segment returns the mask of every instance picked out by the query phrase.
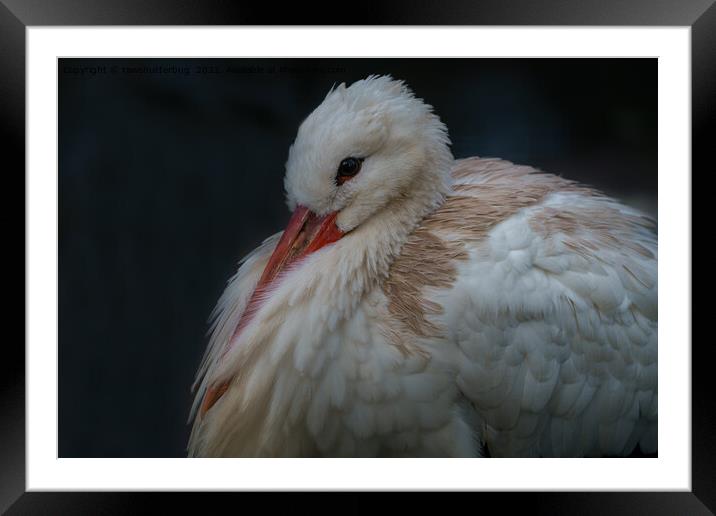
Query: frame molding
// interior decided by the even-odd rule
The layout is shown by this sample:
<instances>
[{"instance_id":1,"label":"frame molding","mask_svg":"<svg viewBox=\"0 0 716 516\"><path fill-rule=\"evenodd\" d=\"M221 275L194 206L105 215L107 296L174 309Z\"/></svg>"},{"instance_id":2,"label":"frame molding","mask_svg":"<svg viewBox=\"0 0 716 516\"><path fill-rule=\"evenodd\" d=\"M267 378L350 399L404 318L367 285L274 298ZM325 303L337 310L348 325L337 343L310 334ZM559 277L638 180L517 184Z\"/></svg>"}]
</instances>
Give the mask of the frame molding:
<instances>
[{"instance_id":1,"label":"frame molding","mask_svg":"<svg viewBox=\"0 0 716 516\"><path fill-rule=\"evenodd\" d=\"M585 0L577 2L518 0L454 1L448 9L436 2L413 3L402 0L387 4L367 0L357 15L350 18L350 24L377 25L641 25L690 26L692 38L692 179L696 169L705 174L713 170L712 142L706 134L713 134L716 127L716 5L713 0ZM312 25L344 25L346 21L331 10L312 9L302 4L295 13L288 7L277 12L276 7L217 0L199 2L170 0L0 0L0 109L2 113L2 139L6 142L3 164L8 163L7 170L18 170L24 199L25 137L25 30L27 26L98 25L219 25L294 24L299 21ZM480 492L480 500L498 502L502 510L524 506L537 513L630 514L635 512L655 514L714 514L716 506L716 426L707 381L711 373L707 346L693 347L692 370L692 493L538 493L501 495ZM16 340L7 341L0 364L0 511L12 514L30 514L51 512L134 512L156 501L166 508L167 495L152 493L25 493L25 389L24 347ZM342 506L356 511L374 506L374 498L353 494L342 497ZM206 510L209 493L201 493L188 506L186 494L175 497L184 509ZM233 493L222 495L227 502L247 494ZM27 257L25 253L25 230L23 226L23 272Z\"/></svg>"}]
</instances>

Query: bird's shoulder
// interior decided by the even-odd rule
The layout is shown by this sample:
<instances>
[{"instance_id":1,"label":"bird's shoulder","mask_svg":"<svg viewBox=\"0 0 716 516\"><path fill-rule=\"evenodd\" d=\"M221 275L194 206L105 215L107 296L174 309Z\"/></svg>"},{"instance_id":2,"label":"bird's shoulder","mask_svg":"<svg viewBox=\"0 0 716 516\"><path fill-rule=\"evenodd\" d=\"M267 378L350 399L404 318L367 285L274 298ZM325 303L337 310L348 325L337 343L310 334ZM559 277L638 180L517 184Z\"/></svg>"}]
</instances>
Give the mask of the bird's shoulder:
<instances>
[{"instance_id":1,"label":"bird's shoulder","mask_svg":"<svg viewBox=\"0 0 716 516\"><path fill-rule=\"evenodd\" d=\"M654 219L609 197L594 189L555 175L540 172L531 167L515 165L505 160L472 158L455 162L453 193L440 208L423 221L417 233L430 231L436 239L463 244L464 271L472 266L492 268L490 277L501 278L508 283L531 277L557 281L575 296L590 301L603 315L622 310L625 298L651 320L656 321L657 243L656 223Z\"/></svg>"},{"instance_id":2,"label":"bird's shoulder","mask_svg":"<svg viewBox=\"0 0 716 516\"><path fill-rule=\"evenodd\" d=\"M617 294L611 288L628 292L639 309L656 321L655 293L656 289L657 240L656 223L652 218L609 197L594 189L564 178L495 158L470 158L456 161L452 174L454 180L452 191L443 204L425 218L408 238L390 270L395 282L438 288L452 286L458 275L468 273L471 268L489 267L491 274L485 276L508 282L528 277L557 280L607 313L615 307ZM493 285L497 292L503 292L505 285Z\"/></svg>"},{"instance_id":3,"label":"bird's shoulder","mask_svg":"<svg viewBox=\"0 0 716 516\"><path fill-rule=\"evenodd\" d=\"M439 207L427 216L409 236L392 265L384 287L389 297L400 298L405 318L418 333L426 333L430 324L424 313L430 311L430 302L417 302L440 290L451 290L459 275L478 276L468 283L491 290L494 295L507 295L506 287L519 280L540 284L539 280L562 283L604 310L614 303L612 288L630 291L643 311L655 319L656 246L655 222L643 214L621 204L593 189L555 175L542 173L533 168L494 158L470 158L456 161L452 173L453 181L452 192Z\"/></svg>"}]
</instances>

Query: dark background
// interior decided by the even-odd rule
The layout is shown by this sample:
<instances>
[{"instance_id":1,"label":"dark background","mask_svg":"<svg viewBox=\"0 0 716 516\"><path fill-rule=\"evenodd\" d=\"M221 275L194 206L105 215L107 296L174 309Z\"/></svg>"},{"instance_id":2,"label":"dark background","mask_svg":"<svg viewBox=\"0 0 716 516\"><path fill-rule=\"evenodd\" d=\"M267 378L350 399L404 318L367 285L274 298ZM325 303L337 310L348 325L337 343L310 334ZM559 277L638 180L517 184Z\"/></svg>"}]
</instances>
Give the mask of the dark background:
<instances>
[{"instance_id":1,"label":"dark background","mask_svg":"<svg viewBox=\"0 0 716 516\"><path fill-rule=\"evenodd\" d=\"M498 156L591 184L656 216L657 180L657 59L342 59L310 60L60 59L59 72L59 455L65 457L150 457L183 456L189 429L186 424L191 398L189 389L205 345L206 319L240 257L283 226L289 215L284 205L282 178L288 148L301 121L321 100L334 82L351 82L372 73L389 73L404 80L434 108L449 128L455 157Z\"/></svg>"}]
</instances>

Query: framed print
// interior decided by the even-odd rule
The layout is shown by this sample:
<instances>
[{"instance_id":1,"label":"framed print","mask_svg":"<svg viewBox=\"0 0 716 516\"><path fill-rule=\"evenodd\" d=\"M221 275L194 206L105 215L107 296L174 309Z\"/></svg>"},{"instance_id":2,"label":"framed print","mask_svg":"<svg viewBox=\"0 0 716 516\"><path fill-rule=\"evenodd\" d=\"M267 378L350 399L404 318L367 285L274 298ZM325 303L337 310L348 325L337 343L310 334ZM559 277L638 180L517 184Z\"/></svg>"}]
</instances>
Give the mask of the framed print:
<instances>
[{"instance_id":1,"label":"framed print","mask_svg":"<svg viewBox=\"0 0 716 516\"><path fill-rule=\"evenodd\" d=\"M518 15L496 5L462 5L449 13L428 6L376 8L376 20L358 19L353 26L266 26L261 12L193 6L190 11L158 10L160 2L122 11L120 8L52 9L7 1L1 6L4 115L10 156L24 170L26 338L6 362L1 507L11 514L37 511L49 502L72 511L75 503L98 508L137 503L139 493L81 494L78 491L551 491L527 498L550 512L710 513L715 504L708 391L698 388L708 362L698 345L691 347L691 170L706 166L707 129L713 125L714 6L704 1L660 9L584 4L579 9L526 3ZM422 159L438 165L446 148L446 177L469 198L477 184L459 166L513 181L519 174L552 173L548 184L515 183L504 192L488 184L490 212L475 214L474 227L493 216L484 233L505 247L515 268L525 249L516 242L518 217L533 217L530 232L581 257L604 245L625 264L612 275L629 288L631 324L622 332L605 322L603 306L617 307L615 288L567 273L570 292L584 294L585 308L573 304L574 321L611 340L613 350L633 341L618 359L598 370L623 379L610 390L588 383L596 394L592 416L598 430L583 430L578 439L538 410L559 412L559 376L549 376L551 355L537 355L532 321L524 344L514 345L524 363L505 393L523 393L509 413L484 393L498 393L485 364L466 370L469 360L500 360L508 351L456 347L465 356L453 365L450 353L411 343L486 332L481 323L454 318L442 288L457 286L471 260L486 264L487 249L463 242L487 241L464 233L464 207L430 223L430 242L386 244L385 249L415 247L415 259L403 267L386 258L385 276L403 275L364 302L395 318L410 338L383 329L392 351L373 360L356 352L354 385L324 365L345 355L302 344L298 336L339 324L314 309L272 308L283 297L277 278L287 278L303 255L337 243L347 250L333 267L315 265L315 277L326 283L359 274L345 236L367 220L353 200L362 194L372 213L396 213L378 227L400 228L400 215L388 203L410 197L402 193L386 201L382 192L412 192L411 165ZM375 183L385 142L409 149L409 136L426 138L386 183ZM273 309L296 328L256 339L271 346L232 345L260 334L258 322ZM425 115L385 130L389 100ZM458 387L443 387L438 372L414 365L424 359L458 369ZM393 399L387 371L408 371L396 380L410 401L375 409L376 400ZM230 283L242 256L250 256L234 281L250 285L249 294L233 301ZM323 291L317 279L306 284L304 298L287 293L286 308ZM457 429L438 433L459 410L476 411L454 427L465 425L464 441ZM619 213L620 239L604 234L607 213ZM333 412L352 437L327 437ZM326 297L321 306L356 306L349 296ZM326 186L300 171L336 167L326 172ZM606 257L587 274L612 277ZM510 284L514 296L528 299L509 274L496 292ZM288 227L258 255L250 253L268 236ZM598 363L600 349L569 344ZM244 392L266 393L251 399L228 386L245 380ZM346 323L346 336L363 342L365 333ZM536 383L555 381L542 403ZM425 400L466 400L444 409ZM575 238L549 241L548 228ZM557 265L540 258L540 278ZM444 195L438 187L418 191L425 198ZM448 253L456 264L447 268L434 265ZM417 438L399 425L425 426ZM467 294L459 303L490 308ZM250 363L274 372L245 374ZM418 132L424 121L440 117L434 128ZM656 303L656 229L660 294ZM272 437L267 421L275 421L283 434ZM290 375L276 373L290 356ZM366 108L379 97L383 112Z\"/></svg>"}]
</instances>

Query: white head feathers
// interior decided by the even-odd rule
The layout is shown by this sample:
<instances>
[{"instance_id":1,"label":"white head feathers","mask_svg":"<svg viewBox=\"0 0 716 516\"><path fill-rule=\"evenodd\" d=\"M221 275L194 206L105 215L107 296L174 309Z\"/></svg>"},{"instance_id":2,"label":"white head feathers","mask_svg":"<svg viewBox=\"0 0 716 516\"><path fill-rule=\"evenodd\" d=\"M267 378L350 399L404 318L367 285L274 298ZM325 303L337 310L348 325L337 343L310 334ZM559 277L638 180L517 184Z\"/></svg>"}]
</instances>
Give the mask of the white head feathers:
<instances>
[{"instance_id":1,"label":"white head feathers","mask_svg":"<svg viewBox=\"0 0 716 516\"><path fill-rule=\"evenodd\" d=\"M297 204L304 205L319 215L339 211L337 224L344 231L351 231L387 205L400 198L413 198L425 204L425 211L431 209L447 190L452 159L446 127L432 111L432 107L416 97L404 83L387 76L371 76L348 87L343 83L331 90L322 103L301 124L295 141L290 150L286 168L285 186L289 208L294 209ZM335 179L340 162L350 157L364 159L360 172L355 178L340 186Z\"/></svg>"}]
</instances>

